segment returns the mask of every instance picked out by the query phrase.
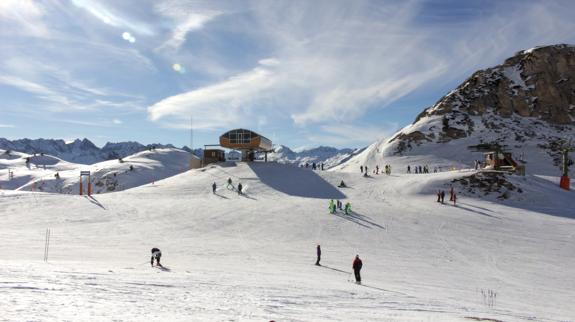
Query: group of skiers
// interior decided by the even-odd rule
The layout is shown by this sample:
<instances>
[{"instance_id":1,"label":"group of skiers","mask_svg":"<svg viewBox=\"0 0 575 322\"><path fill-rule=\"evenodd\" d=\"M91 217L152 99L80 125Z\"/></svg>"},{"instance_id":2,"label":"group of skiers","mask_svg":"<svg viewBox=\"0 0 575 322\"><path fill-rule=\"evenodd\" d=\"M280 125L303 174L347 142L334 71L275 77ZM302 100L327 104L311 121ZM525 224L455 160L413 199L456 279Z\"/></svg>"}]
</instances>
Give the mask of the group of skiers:
<instances>
[{"instance_id":1,"label":"group of skiers","mask_svg":"<svg viewBox=\"0 0 575 322\"><path fill-rule=\"evenodd\" d=\"M363 264L361 259L360 259L358 254L354 259L352 264L352 268L354 272L355 279L357 284L361 284L361 277L360 272L362 268ZM315 265L317 266L321 266L320 262L321 258L321 249L320 245L317 245L316 250L317 257Z\"/></svg>"},{"instance_id":2,"label":"group of skiers","mask_svg":"<svg viewBox=\"0 0 575 322\"><path fill-rule=\"evenodd\" d=\"M311 168L314 170L324 170L324 163L317 163L317 164L314 162L311 164ZM310 166L310 165L307 161L305 164L300 164L300 168L301 167L309 168Z\"/></svg>"},{"instance_id":3,"label":"group of skiers","mask_svg":"<svg viewBox=\"0 0 575 322\"><path fill-rule=\"evenodd\" d=\"M413 167L415 175L416 174L425 174L430 173L429 166L425 165L423 166L415 166ZM407 173L412 173L411 169L412 169L410 165L408 165L407 168ZM436 167L434 167L433 172L436 173L438 172L438 168Z\"/></svg>"},{"instance_id":4,"label":"group of skiers","mask_svg":"<svg viewBox=\"0 0 575 322\"><path fill-rule=\"evenodd\" d=\"M350 202L346 202L344 206L340 200L337 200L335 203L333 199L331 199L329 203L328 207L330 214L335 214L337 210L337 209L342 210L343 210L345 214L347 215L351 213L351 204Z\"/></svg>"},{"instance_id":5,"label":"group of skiers","mask_svg":"<svg viewBox=\"0 0 575 322\"><path fill-rule=\"evenodd\" d=\"M450 197L449 201L452 202L453 202L454 207L456 205L457 195L453 188L452 186L449 191L450 193ZM440 203L444 204L445 193L446 192L442 190L438 190L437 193L437 202Z\"/></svg>"},{"instance_id":6,"label":"group of skiers","mask_svg":"<svg viewBox=\"0 0 575 322\"><path fill-rule=\"evenodd\" d=\"M236 188L233 185L232 179L230 178L228 178L227 183L227 188L232 190ZM240 183L238 183L237 190L239 195L242 195L243 185ZM212 186L212 190L213 194L215 194L217 189L217 185L216 182L213 182Z\"/></svg>"},{"instance_id":7,"label":"group of skiers","mask_svg":"<svg viewBox=\"0 0 575 322\"><path fill-rule=\"evenodd\" d=\"M366 177L369 176L368 167L366 166L360 166L360 170L362 174ZM392 174L391 173L391 165L385 165L385 169L384 167L385 172L381 171L382 175L384 173L388 175ZM380 170L379 165L376 165L374 170L372 170L372 174L377 175L381 174L380 173Z\"/></svg>"}]
</instances>

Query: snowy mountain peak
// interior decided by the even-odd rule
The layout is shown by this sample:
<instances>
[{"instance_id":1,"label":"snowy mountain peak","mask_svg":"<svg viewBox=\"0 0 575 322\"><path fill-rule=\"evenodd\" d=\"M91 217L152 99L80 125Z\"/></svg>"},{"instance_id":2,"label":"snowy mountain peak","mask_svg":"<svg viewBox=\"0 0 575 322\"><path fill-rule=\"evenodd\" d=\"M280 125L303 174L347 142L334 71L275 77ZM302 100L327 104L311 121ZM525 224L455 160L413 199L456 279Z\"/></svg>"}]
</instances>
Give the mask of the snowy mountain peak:
<instances>
[{"instance_id":1,"label":"snowy mountain peak","mask_svg":"<svg viewBox=\"0 0 575 322\"><path fill-rule=\"evenodd\" d=\"M403 161L422 160L424 156L432 156L438 166L470 166L474 160L481 160L484 156L480 153L472 151L470 147L488 143L497 143L513 154L515 159L522 161L528 171L550 175L557 175L561 160L560 149L570 137L575 137L575 47L568 45L555 45L521 51L500 65L473 73L467 80L417 116L414 123L397 132L391 139L379 142L371 146L361 155L351 160L353 170L360 165L383 165L387 157L400 156L409 157Z\"/></svg>"}]
</instances>

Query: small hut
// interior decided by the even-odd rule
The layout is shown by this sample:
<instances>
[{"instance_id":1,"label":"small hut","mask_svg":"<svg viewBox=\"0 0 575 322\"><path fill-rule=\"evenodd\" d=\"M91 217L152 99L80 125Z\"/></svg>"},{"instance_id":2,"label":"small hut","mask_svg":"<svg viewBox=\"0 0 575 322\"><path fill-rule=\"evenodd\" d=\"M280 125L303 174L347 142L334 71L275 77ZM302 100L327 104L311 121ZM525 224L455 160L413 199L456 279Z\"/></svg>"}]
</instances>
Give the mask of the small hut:
<instances>
[{"instance_id":1,"label":"small hut","mask_svg":"<svg viewBox=\"0 0 575 322\"><path fill-rule=\"evenodd\" d=\"M518 165L512 157L512 154L508 152L496 151L492 151L484 153L485 157L485 169L489 169L494 170L515 172L519 167Z\"/></svg>"}]
</instances>

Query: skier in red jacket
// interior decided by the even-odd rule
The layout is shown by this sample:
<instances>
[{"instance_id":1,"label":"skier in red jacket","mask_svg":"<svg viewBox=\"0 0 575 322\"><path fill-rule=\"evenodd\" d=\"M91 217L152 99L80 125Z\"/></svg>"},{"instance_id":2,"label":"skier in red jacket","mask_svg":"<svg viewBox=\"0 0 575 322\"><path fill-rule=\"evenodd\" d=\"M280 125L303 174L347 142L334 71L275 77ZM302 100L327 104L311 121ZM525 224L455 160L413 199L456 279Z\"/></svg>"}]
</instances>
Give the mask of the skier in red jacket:
<instances>
[{"instance_id":1,"label":"skier in red jacket","mask_svg":"<svg viewBox=\"0 0 575 322\"><path fill-rule=\"evenodd\" d=\"M361 284L361 280L360 271L362 267L362 262L358 255L357 254L354 260L352 266L353 268L356 281L357 284Z\"/></svg>"}]
</instances>

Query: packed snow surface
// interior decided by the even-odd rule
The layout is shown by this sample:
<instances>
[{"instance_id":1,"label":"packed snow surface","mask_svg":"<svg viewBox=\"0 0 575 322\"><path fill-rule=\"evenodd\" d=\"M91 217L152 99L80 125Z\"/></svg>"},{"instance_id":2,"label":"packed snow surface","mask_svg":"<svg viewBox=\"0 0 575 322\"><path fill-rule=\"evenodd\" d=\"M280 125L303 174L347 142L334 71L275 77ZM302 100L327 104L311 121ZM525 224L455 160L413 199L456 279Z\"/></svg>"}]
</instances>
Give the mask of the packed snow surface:
<instances>
[{"instance_id":1,"label":"packed snow surface","mask_svg":"<svg viewBox=\"0 0 575 322\"><path fill-rule=\"evenodd\" d=\"M531 189L523 193L539 198L541 205L510 200L501 202L460 197L457 206L436 203L434 192L451 180L471 174L472 170L422 174L362 175L358 172L318 171L272 163L227 163L187 172L136 188L92 197L6 190L0 192L0 289L1 319L11 321L65 320L164 321L569 321L575 320L575 194L556 188L556 178L520 177L513 179ZM331 197L352 203L353 214L328 214L327 207ZM363 260L363 286L351 282L351 263L357 253ZM160 247L165 270L150 267L150 248ZM46 228L51 229L48 263L43 262ZM322 246L322 267L314 266L317 243ZM226 184L227 178L244 186L245 196ZM218 185L215 195L210 191L213 181ZM336 188L342 179L349 188Z\"/></svg>"}]
</instances>

